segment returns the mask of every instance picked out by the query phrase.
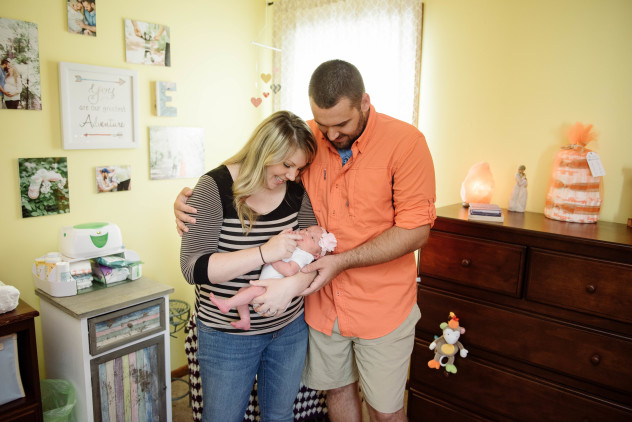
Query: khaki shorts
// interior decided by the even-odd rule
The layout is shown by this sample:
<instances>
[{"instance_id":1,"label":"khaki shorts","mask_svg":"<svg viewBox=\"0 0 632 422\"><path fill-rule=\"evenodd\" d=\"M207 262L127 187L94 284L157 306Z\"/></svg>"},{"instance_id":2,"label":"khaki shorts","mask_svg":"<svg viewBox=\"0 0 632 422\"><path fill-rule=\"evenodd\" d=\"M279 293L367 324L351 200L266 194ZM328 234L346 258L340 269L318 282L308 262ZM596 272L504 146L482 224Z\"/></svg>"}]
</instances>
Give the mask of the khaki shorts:
<instances>
[{"instance_id":1,"label":"khaki shorts","mask_svg":"<svg viewBox=\"0 0 632 422\"><path fill-rule=\"evenodd\" d=\"M408 374L410 358L414 346L415 326L421 315L419 308L416 303L406 320L392 332L382 337L368 340L355 337L341 336L336 319L331 337L310 328L308 352L302 382L310 388L320 390L329 390L352 384L359 380L361 388L367 402L376 410L383 413L395 413L403 407L405 387Z\"/></svg>"}]
</instances>

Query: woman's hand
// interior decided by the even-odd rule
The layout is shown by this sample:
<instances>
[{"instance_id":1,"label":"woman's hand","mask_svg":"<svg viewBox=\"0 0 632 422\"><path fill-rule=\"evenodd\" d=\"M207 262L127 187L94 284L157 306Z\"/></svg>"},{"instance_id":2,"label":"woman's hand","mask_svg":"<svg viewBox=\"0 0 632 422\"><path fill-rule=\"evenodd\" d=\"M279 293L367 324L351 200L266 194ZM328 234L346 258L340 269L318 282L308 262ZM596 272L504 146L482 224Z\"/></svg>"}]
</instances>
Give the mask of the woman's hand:
<instances>
[{"instance_id":1,"label":"woman's hand","mask_svg":"<svg viewBox=\"0 0 632 422\"><path fill-rule=\"evenodd\" d=\"M179 235L182 236L183 232L188 232L188 228L185 223L196 224L196 219L188 214L196 214L198 210L186 204L188 198L192 195L193 191L191 188L185 187L178 195L174 203L174 212L176 219L176 227Z\"/></svg>"},{"instance_id":2,"label":"woman's hand","mask_svg":"<svg viewBox=\"0 0 632 422\"><path fill-rule=\"evenodd\" d=\"M290 229L285 229L277 235L272 237L263 245L261 245L261 252L266 263L271 263L291 256L297 245L296 241L301 239L303 237Z\"/></svg>"},{"instance_id":3,"label":"woman's hand","mask_svg":"<svg viewBox=\"0 0 632 422\"><path fill-rule=\"evenodd\" d=\"M254 298L252 302L254 311L263 315L271 317L283 312L292 300L295 297L309 285L315 274L306 274L299 272L293 276L280 279L272 279L254 280L249 283L254 286L261 286L266 288L266 292L260 296Z\"/></svg>"}]
</instances>

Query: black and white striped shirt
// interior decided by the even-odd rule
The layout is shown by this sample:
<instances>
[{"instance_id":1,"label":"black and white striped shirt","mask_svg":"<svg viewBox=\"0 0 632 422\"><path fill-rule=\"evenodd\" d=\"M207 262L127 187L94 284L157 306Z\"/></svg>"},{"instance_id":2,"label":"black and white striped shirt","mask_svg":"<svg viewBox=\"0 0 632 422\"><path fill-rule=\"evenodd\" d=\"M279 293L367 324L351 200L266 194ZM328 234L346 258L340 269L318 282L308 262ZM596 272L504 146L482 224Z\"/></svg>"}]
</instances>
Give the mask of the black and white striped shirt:
<instances>
[{"instance_id":1,"label":"black and white striped shirt","mask_svg":"<svg viewBox=\"0 0 632 422\"><path fill-rule=\"evenodd\" d=\"M303 313L303 297L294 298L284 313L278 313L275 317L263 317L254 312L250 306L251 328L247 331L233 328L229 323L240 318L235 308L223 315L209 300L209 292L221 298L231 297L241 288L249 285L249 280L258 279L261 267L234 279L220 284L211 284L208 278L208 265L210 256L214 253L230 252L260 246L270 238L286 228L305 228L316 223L309 199L302 185L297 183L287 182L287 191L281 204L274 210L267 214L258 216L256 223L248 235L244 234L233 203L232 178L227 167L223 165L202 176L187 203L197 209L196 224L188 225L189 231L182 236L180 259L182 272L187 282L196 286L196 299L195 308L198 318L206 325L214 329L226 332L245 335L260 334L277 330L287 325Z\"/></svg>"}]
</instances>

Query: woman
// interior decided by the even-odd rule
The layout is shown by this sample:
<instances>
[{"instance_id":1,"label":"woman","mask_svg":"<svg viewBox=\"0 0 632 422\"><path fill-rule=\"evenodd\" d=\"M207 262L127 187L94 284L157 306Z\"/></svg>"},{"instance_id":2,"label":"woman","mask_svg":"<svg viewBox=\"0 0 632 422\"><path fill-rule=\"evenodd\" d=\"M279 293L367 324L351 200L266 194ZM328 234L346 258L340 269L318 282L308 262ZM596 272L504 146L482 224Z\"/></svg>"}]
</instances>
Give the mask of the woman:
<instances>
[{"instance_id":1,"label":"woman","mask_svg":"<svg viewBox=\"0 0 632 422\"><path fill-rule=\"evenodd\" d=\"M263 264L290 257L300 236L289 231L316 224L309 200L302 186L294 181L315 156L316 144L311 131L305 122L291 112L281 111L270 116L258 126L245 146L222 165L201 177L188 203L197 209L196 224L190 224L182 239L181 256L181 269L187 281L196 286L196 305L200 372L202 381L204 421L242 422L256 374L262 421L293 421L293 402L297 395L306 352L308 331L303 316L303 297L294 297L307 286L296 286L296 291L290 293L293 298L286 310L254 308L259 314L251 310L251 328L248 332L235 328L229 323L240 319L235 309L224 316L210 301L210 293L219 298L228 298L257 278Z\"/></svg>"},{"instance_id":2,"label":"woman","mask_svg":"<svg viewBox=\"0 0 632 422\"><path fill-rule=\"evenodd\" d=\"M22 82L19 73L15 67L10 63L7 69L8 73L5 82L4 89L7 93L5 96L5 103L8 109L18 109L19 102L22 89Z\"/></svg>"}]
</instances>

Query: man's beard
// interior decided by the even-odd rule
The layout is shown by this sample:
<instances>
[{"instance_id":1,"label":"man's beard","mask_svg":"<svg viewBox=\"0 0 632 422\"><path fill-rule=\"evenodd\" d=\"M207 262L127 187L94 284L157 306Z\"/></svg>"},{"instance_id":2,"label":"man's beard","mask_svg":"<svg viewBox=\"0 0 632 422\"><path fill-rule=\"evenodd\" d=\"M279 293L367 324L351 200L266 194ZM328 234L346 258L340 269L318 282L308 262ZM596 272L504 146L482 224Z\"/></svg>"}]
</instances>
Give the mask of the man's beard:
<instances>
[{"instance_id":1,"label":"man's beard","mask_svg":"<svg viewBox=\"0 0 632 422\"><path fill-rule=\"evenodd\" d=\"M332 141L325 135L326 138L335 148L340 150L349 149L354 142L361 136L366 126L368 119L368 111L366 114L362 114L362 111L359 112L361 117L359 121L355 131L350 135L345 135L347 138L344 142Z\"/></svg>"}]
</instances>

